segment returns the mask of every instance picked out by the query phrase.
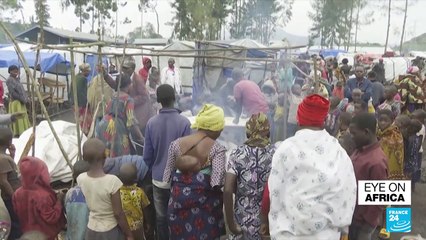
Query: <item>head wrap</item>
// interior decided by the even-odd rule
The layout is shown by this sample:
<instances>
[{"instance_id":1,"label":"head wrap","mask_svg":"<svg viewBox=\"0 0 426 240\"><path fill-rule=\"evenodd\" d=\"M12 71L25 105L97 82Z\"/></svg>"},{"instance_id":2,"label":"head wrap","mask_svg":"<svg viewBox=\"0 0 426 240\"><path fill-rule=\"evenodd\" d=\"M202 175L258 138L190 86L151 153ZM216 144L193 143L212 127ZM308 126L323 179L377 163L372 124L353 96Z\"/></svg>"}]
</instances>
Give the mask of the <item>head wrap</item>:
<instances>
[{"instance_id":1,"label":"head wrap","mask_svg":"<svg viewBox=\"0 0 426 240\"><path fill-rule=\"evenodd\" d=\"M270 144L269 133L270 135L270 128L269 121L267 117L264 113L259 113L257 114L253 114L246 124L246 132L248 136L248 140L244 143L247 145L253 147L259 147L263 148Z\"/></svg>"},{"instance_id":2,"label":"head wrap","mask_svg":"<svg viewBox=\"0 0 426 240\"><path fill-rule=\"evenodd\" d=\"M21 179L23 188L27 188L31 189L42 188L46 189L51 190L50 183L50 176L46 164L41 160L37 158L33 157L24 157L19 163L19 167L21 174Z\"/></svg>"},{"instance_id":3,"label":"head wrap","mask_svg":"<svg viewBox=\"0 0 426 240\"><path fill-rule=\"evenodd\" d=\"M325 98L317 94L312 95L307 97L299 104L297 114L297 120L300 126L323 127L324 125L325 119L328 113L329 109L329 101Z\"/></svg>"},{"instance_id":4,"label":"head wrap","mask_svg":"<svg viewBox=\"0 0 426 240\"><path fill-rule=\"evenodd\" d=\"M196 117L195 122L196 123L192 124L191 128L196 129L200 129L214 131L219 131L223 130L224 126L225 126L224 113L223 109L219 107L212 104L205 104Z\"/></svg>"},{"instance_id":5,"label":"head wrap","mask_svg":"<svg viewBox=\"0 0 426 240\"><path fill-rule=\"evenodd\" d=\"M419 72L419 68L416 66L412 66L408 68L407 73L414 74Z\"/></svg>"},{"instance_id":6,"label":"head wrap","mask_svg":"<svg viewBox=\"0 0 426 240\"><path fill-rule=\"evenodd\" d=\"M91 71L91 67L88 63L84 63L80 65L79 68L80 71L87 71L85 70L90 71Z\"/></svg>"}]
</instances>

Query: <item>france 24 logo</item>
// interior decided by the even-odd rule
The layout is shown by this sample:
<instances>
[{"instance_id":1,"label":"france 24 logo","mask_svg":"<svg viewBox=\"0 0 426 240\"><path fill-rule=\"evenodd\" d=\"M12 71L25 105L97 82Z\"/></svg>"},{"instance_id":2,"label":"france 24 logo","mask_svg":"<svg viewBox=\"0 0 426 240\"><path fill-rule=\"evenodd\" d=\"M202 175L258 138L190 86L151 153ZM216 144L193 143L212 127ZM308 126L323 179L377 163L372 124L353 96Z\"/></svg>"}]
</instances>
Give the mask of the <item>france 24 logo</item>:
<instances>
[{"instance_id":1,"label":"france 24 logo","mask_svg":"<svg viewBox=\"0 0 426 240\"><path fill-rule=\"evenodd\" d=\"M386 231L389 232L411 232L411 208L387 208L386 211Z\"/></svg>"}]
</instances>

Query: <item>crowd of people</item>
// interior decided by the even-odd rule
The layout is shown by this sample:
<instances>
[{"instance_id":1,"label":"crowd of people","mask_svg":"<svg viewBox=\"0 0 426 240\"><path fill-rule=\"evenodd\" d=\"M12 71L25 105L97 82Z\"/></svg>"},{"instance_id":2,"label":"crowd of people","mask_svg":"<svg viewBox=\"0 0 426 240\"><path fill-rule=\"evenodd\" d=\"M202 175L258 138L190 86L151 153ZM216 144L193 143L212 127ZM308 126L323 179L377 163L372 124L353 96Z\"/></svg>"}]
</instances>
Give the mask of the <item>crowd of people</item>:
<instances>
[{"instance_id":1,"label":"crowd of people","mask_svg":"<svg viewBox=\"0 0 426 240\"><path fill-rule=\"evenodd\" d=\"M318 75L323 79L319 86L308 77L304 82L289 80L291 73L286 63L281 63L277 78L268 79L261 86L245 78L242 69L233 69L231 80L222 89L223 99L236 109L234 123L238 123L243 114L249 117L245 125L246 141L235 149L227 149L219 138L225 127L225 110L209 102L202 105L192 124L176 106L176 101L182 90L173 59L169 60L169 65L160 72L152 67L149 58L143 58L143 69L136 73L134 61L125 61L121 72L115 79L102 66L98 66L98 76L88 85L85 79L91 67L83 63L76 79L80 123L85 134L90 134L88 121L95 122L95 133L83 144L82 159L73 166L73 175L76 185L66 191L57 191L51 188L48 168L42 160L32 157L25 157L15 164L15 150L11 140L17 133L7 128L0 128L0 186L3 200L0 204L0 214L8 217L10 222L0 222L9 239L56 239L60 232L66 230L66 240L152 239L163 240L198 239L262 239L265 235L275 239L338 239L371 240L374 230L385 226L382 218L384 210L381 206L359 206L356 202L358 180L411 179L413 192L420 178L426 113L422 108L424 100L415 83L423 80L415 67L411 67L405 76L390 84L382 84L370 71L365 78L365 69L359 65L329 82L327 73ZM23 114L7 116L6 121L24 119ZM108 89L108 95L99 96L100 90L102 86ZM346 72L344 63L334 69ZM11 69L11 82L17 77ZM16 104L25 107L21 100L15 100ZM34 238L33 233L45 236ZM157 112L153 102L159 104ZM382 229L383 236L390 235ZM103 109L103 114L94 114Z\"/></svg>"}]
</instances>

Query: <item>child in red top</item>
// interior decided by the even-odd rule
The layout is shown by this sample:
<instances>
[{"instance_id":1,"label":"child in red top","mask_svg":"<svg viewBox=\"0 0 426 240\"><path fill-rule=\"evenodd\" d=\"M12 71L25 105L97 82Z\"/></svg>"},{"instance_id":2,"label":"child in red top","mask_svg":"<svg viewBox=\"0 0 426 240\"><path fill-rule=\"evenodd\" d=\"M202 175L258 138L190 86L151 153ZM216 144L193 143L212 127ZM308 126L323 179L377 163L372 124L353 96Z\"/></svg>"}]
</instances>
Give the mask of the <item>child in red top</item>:
<instances>
[{"instance_id":1,"label":"child in red top","mask_svg":"<svg viewBox=\"0 0 426 240\"><path fill-rule=\"evenodd\" d=\"M65 225L65 218L62 205L64 194L61 192L57 195L52 189L50 185L50 176L46 164L41 160L34 157L26 157L19 162L19 167L21 174L21 179L22 187L17 189L13 196L13 206L21 225L21 229L23 233L38 231L46 235L47 240L54 240Z\"/></svg>"}]
</instances>

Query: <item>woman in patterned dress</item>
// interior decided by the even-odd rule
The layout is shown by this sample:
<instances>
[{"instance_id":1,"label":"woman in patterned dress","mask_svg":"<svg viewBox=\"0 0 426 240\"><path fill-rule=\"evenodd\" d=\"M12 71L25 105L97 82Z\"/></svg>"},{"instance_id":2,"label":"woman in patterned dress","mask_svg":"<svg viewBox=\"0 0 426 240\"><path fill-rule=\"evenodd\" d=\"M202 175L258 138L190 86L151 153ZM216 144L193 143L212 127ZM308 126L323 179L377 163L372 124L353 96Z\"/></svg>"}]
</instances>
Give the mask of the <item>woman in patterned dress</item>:
<instances>
[{"instance_id":1,"label":"woman in patterned dress","mask_svg":"<svg viewBox=\"0 0 426 240\"><path fill-rule=\"evenodd\" d=\"M171 193L169 202L168 213L170 236L170 240L218 240L225 232L225 228L223 218L223 197L221 189L224 181L226 156L226 148L216 141L224 127L224 113L222 108L206 103L198 114L192 128L197 129L197 131L191 135L177 139L171 143L163 179L163 182L171 182Z\"/></svg>"},{"instance_id":2,"label":"woman in patterned dress","mask_svg":"<svg viewBox=\"0 0 426 240\"><path fill-rule=\"evenodd\" d=\"M388 160L388 171L390 180L405 180L404 169L404 142L402 134L399 128L395 124L391 124L394 122L394 114L391 110L387 109L383 109L378 112L378 124L379 128L377 132L377 136L380 142L380 145L386 156Z\"/></svg>"},{"instance_id":3,"label":"woman in patterned dress","mask_svg":"<svg viewBox=\"0 0 426 240\"><path fill-rule=\"evenodd\" d=\"M134 100L129 95L129 89L131 84L131 80L129 76L124 73L121 77L121 83L118 98L115 95L108 104L105 115L96 128L96 138L100 139L106 146L108 156L112 157L116 157L130 154L131 147L130 136L131 132L136 141L141 142L143 138L133 113L134 109ZM117 111L117 117L114 116Z\"/></svg>"},{"instance_id":4,"label":"woman in patterned dress","mask_svg":"<svg viewBox=\"0 0 426 240\"><path fill-rule=\"evenodd\" d=\"M270 127L266 114L260 113L252 116L246 124L246 132L248 139L244 145L240 146L232 152L228 163L225 181L224 195L225 211L226 218L229 229L232 233L229 239L261 240L260 228L261 222L259 217L260 213L262 194L270 172L272 158L275 151L275 146L270 144ZM234 203L233 198L234 192L236 194Z\"/></svg>"}]
</instances>

